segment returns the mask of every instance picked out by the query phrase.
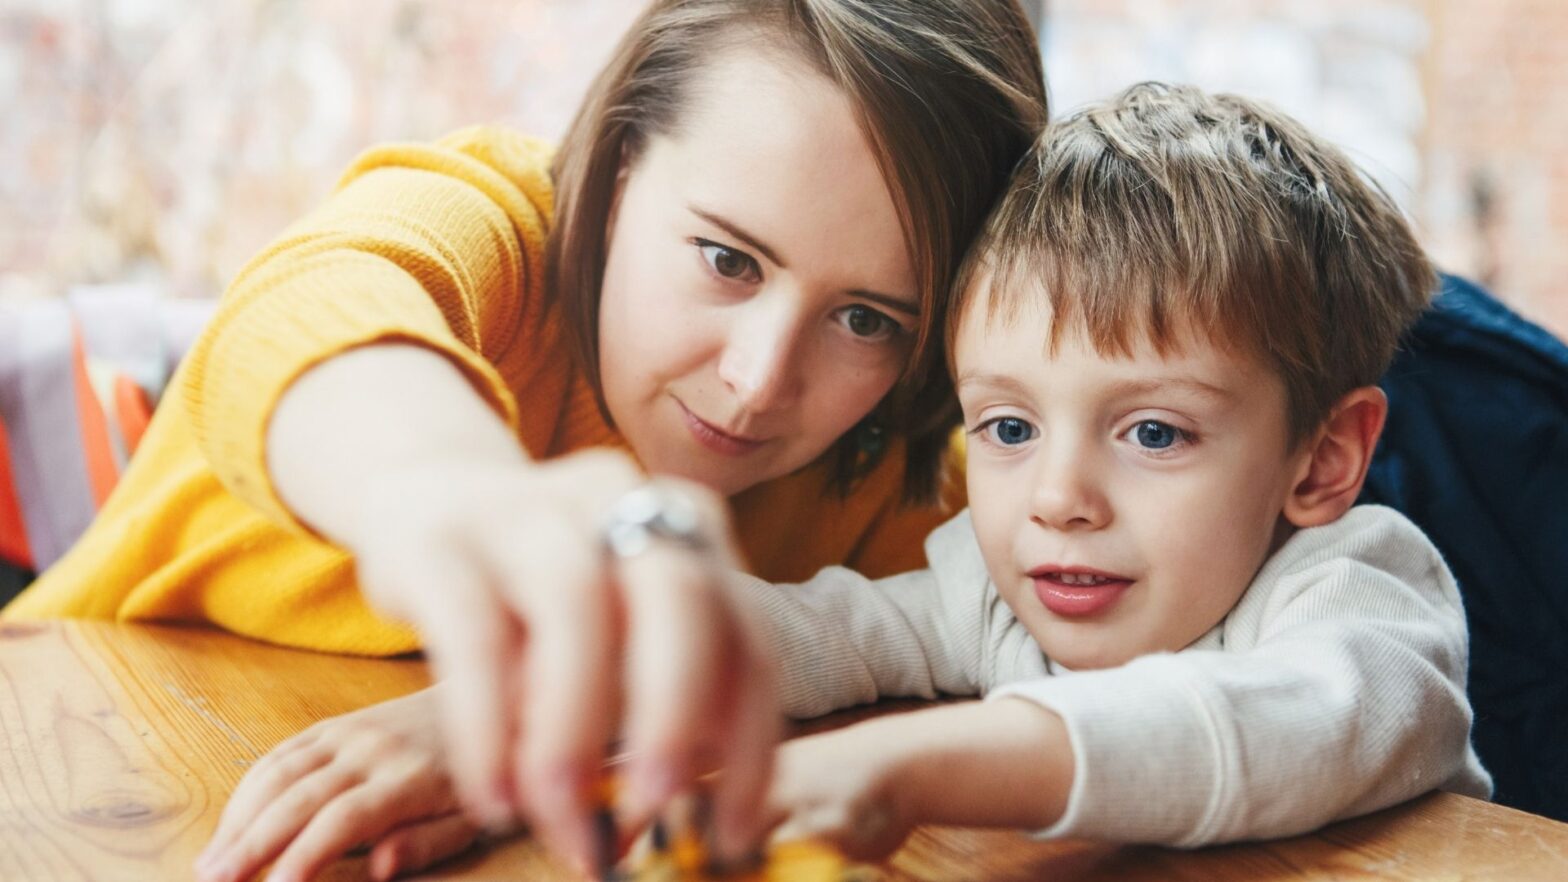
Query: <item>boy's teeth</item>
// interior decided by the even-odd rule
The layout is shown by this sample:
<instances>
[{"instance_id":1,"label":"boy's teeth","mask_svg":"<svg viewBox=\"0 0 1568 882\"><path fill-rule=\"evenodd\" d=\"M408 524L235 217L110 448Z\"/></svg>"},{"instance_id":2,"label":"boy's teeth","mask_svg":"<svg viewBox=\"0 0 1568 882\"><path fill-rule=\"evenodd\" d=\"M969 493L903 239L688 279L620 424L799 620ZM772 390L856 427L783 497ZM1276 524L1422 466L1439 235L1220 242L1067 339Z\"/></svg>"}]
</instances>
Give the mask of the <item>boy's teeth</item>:
<instances>
[{"instance_id":1,"label":"boy's teeth","mask_svg":"<svg viewBox=\"0 0 1568 882\"><path fill-rule=\"evenodd\" d=\"M1105 578L1088 574L1064 573L1059 573L1058 578L1062 583L1070 585L1080 585L1084 586L1104 584L1110 580Z\"/></svg>"}]
</instances>

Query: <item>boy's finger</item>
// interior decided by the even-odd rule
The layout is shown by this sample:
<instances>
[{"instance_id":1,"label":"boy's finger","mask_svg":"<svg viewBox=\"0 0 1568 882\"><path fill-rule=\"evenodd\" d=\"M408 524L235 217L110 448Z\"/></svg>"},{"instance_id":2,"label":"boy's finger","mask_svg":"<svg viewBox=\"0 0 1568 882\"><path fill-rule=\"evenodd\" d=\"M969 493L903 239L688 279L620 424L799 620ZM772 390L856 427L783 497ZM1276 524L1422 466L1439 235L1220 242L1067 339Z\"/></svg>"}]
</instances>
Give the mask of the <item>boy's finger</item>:
<instances>
[{"instance_id":1,"label":"boy's finger","mask_svg":"<svg viewBox=\"0 0 1568 882\"><path fill-rule=\"evenodd\" d=\"M463 815L454 813L441 817L420 821L394 829L373 846L368 859L368 871L372 879L383 882L404 874L418 871L468 850L479 839L480 829Z\"/></svg>"}]
</instances>

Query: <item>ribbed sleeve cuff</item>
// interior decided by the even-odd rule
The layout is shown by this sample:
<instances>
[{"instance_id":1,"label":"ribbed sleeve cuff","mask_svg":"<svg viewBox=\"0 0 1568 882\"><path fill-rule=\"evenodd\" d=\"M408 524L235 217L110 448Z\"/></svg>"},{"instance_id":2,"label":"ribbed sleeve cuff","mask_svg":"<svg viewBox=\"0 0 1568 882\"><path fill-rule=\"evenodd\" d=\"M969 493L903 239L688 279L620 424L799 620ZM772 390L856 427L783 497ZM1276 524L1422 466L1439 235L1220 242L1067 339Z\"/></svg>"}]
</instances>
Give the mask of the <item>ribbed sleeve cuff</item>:
<instances>
[{"instance_id":1,"label":"ribbed sleeve cuff","mask_svg":"<svg viewBox=\"0 0 1568 882\"><path fill-rule=\"evenodd\" d=\"M310 530L280 500L265 467L265 437L270 416L287 388L307 370L326 359L358 346L395 341L422 345L445 356L462 371L491 407L515 429L519 421L515 402L496 368L453 335L436 305L415 280L389 260L369 253L344 250L320 253L295 263L289 278L247 279L242 286L267 285L265 296L249 296L242 290L231 292L229 303L212 323L211 336L196 347L183 389L193 426L215 473L228 489L281 524L309 534Z\"/></svg>"},{"instance_id":2,"label":"ribbed sleeve cuff","mask_svg":"<svg viewBox=\"0 0 1568 882\"><path fill-rule=\"evenodd\" d=\"M1077 673L1011 684L988 695L988 701L1011 697L1031 701L1060 715L1069 733L1076 768L1066 810L1056 824L1035 834L1040 838L1072 837L1181 846L1202 844L1223 800L1223 788L1233 770L1223 769L1222 732L1210 717L1197 683L1154 657L1115 670Z\"/></svg>"}]
</instances>

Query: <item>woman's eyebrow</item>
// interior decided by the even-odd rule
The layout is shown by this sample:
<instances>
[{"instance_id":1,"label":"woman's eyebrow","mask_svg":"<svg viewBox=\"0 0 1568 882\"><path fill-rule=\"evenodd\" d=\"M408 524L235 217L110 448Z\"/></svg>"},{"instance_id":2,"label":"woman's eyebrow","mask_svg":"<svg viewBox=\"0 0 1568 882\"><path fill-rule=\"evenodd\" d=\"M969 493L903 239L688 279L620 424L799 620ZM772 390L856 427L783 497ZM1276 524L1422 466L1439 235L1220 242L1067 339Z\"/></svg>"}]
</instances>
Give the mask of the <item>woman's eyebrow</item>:
<instances>
[{"instance_id":1,"label":"woman's eyebrow","mask_svg":"<svg viewBox=\"0 0 1568 882\"><path fill-rule=\"evenodd\" d=\"M787 268L787 264L777 256L776 252L757 238L733 223L718 215L690 203L687 207L689 211L706 221L722 229L751 247L759 251L771 262L781 268Z\"/></svg>"},{"instance_id":2,"label":"woman's eyebrow","mask_svg":"<svg viewBox=\"0 0 1568 882\"><path fill-rule=\"evenodd\" d=\"M877 292L862 290L854 290L849 293L855 296L873 301L888 308L905 314L912 318L919 319L921 312L918 303L913 303L905 299Z\"/></svg>"},{"instance_id":3,"label":"woman's eyebrow","mask_svg":"<svg viewBox=\"0 0 1568 882\"><path fill-rule=\"evenodd\" d=\"M787 265L773 249L737 225L721 216L693 204L688 204L687 209L695 215L721 229L758 251L771 262L782 269L788 269ZM852 295L873 301L888 308L918 319L921 313L919 304L908 299L873 291L861 290L850 291Z\"/></svg>"}]
</instances>

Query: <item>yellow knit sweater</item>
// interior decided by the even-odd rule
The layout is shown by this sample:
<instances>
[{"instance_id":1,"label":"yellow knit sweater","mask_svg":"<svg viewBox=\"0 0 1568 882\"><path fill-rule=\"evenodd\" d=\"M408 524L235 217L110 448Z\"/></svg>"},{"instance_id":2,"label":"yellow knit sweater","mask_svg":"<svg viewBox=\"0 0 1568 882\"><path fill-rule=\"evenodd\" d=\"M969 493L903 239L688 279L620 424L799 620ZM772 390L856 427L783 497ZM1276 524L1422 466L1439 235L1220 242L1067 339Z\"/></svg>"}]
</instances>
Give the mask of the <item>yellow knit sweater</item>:
<instances>
[{"instance_id":1,"label":"yellow knit sweater","mask_svg":"<svg viewBox=\"0 0 1568 882\"><path fill-rule=\"evenodd\" d=\"M624 444L599 415L594 396L570 354L562 319L542 295L544 243L553 215L548 146L508 131L485 127L463 130L432 145L392 145L370 150L348 170L333 197L248 264L229 288L218 313L182 367L119 484L81 541L3 612L4 618L87 617L208 623L270 642L325 651L387 656L419 649L414 631L378 617L359 596L350 555L310 535L277 498L264 466L266 420L288 385L310 366L356 345L383 340L414 341L448 356L512 425L531 456L544 459L588 446ZM753 572L774 581L801 580L825 565L844 564L873 577L923 566L922 540L944 517L936 508L910 509L898 505L903 455L896 448L848 500L825 496L826 469L814 467L751 489L733 500L738 535Z\"/></svg>"}]
</instances>

